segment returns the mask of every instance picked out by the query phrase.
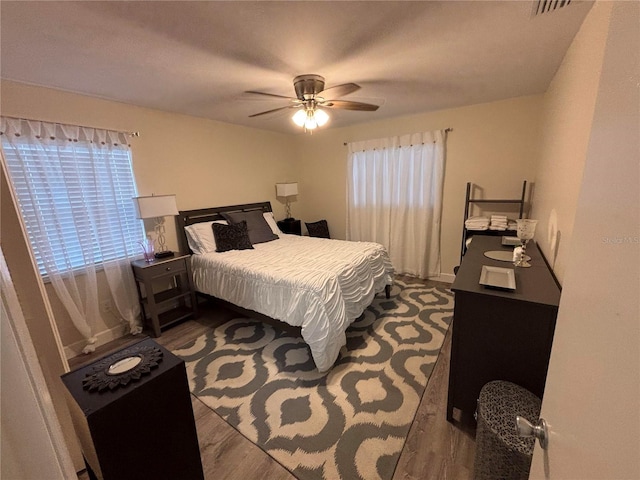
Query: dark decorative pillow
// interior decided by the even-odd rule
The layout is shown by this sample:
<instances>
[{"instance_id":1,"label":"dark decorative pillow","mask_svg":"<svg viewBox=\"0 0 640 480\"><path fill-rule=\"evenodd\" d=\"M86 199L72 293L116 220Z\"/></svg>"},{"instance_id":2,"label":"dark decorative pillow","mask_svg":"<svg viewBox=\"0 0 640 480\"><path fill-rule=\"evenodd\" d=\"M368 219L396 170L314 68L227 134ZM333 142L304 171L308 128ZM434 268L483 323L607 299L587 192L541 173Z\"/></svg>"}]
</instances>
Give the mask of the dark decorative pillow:
<instances>
[{"instance_id":1,"label":"dark decorative pillow","mask_svg":"<svg viewBox=\"0 0 640 480\"><path fill-rule=\"evenodd\" d=\"M223 252L233 250L253 249L253 248L248 235L247 225L245 221L234 223L228 225L215 223L212 224L213 233L216 244L216 252Z\"/></svg>"},{"instance_id":2,"label":"dark decorative pillow","mask_svg":"<svg viewBox=\"0 0 640 480\"><path fill-rule=\"evenodd\" d=\"M310 237L314 237L325 238L331 238L330 235L327 222L326 220L320 220L320 221L309 223L305 223Z\"/></svg>"},{"instance_id":3,"label":"dark decorative pillow","mask_svg":"<svg viewBox=\"0 0 640 480\"><path fill-rule=\"evenodd\" d=\"M238 223L244 221L246 222L248 231L249 238L252 244L264 243L280 238L274 233L264 217L262 210L253 210L255 211L245 212L222 213L222 216L231 223Z\"/></svg>"}]
</instances>

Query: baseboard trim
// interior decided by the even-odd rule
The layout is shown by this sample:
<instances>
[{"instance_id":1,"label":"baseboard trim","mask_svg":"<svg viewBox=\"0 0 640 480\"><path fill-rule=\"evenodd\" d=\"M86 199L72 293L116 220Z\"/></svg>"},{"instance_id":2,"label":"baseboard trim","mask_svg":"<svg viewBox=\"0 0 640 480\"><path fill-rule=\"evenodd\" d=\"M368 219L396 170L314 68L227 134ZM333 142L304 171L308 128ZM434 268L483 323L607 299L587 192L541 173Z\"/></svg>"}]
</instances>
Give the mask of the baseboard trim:
<instances>
[{"instance_id":1,"label":"baseboard trim","mask_svg":"<svg viewBox=\"0 0 640 480\"><path fill-rule=\"evenodd\" d=\"M436 276L431 276L427 278L430 280L438 281L448 283L452 284L455 279L455 275L453 274L441 273L440 275Z\"/></svg>"},{"instance_id":2,"label":"baseboard trim","mask_svg":"<svg viewBox=\"0 0 640 480\"><path fill-rule=\"evenodd\" d=\"M108 343L113 340L123 337L127 334L127 325L122 324L103 331L96 334L97 340L94 347L98 347ZM64 352L67 359L70 359L78 356L83 355L82 350L86 345L86 340L82 340L69 345L64 346Z\"/></svg>"}]
</instances>

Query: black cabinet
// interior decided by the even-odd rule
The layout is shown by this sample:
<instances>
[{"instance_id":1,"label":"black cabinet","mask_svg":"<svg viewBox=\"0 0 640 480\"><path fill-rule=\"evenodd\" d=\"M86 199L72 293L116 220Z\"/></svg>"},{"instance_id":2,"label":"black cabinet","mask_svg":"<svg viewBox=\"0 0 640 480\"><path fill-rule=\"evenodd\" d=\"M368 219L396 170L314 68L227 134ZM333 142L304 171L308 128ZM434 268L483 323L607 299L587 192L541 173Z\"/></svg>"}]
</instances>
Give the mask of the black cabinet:
<instances>
[{"instance_id":1,"label":"black cabinet","mask_svg":"<svg viewBox=\"0 0 640 480\"><path fill-rule=\"evenodd\" d=\"M75 429L79 439L90 477L108 480L175 479L195 480L204 479L193 412L184 361L180 359L151 339L147 338L97 361L62 376L62 381L66 387L67 401ZM83 381L88 378L90 386L103 385L112 378L119 381L135 375L135 370L116 375L105 375L106 368L119 360L136 356L144 357L139 367L154 361L157 365L147 374L113 390L106 388L102 391L83 388Z\"/></svg>"},{"instance_id":2,"label":"black cabinet","mask_svg":"<svg viewBox=\"0 0 640 480\"><path fill-rule=\"evenodd\" d=\"M474 236L451 288L455 296L451 359L447 411L447 420L454 420L454 408L459 410L459 420L464 423L472 423L479 391L487 382L494 380L503 380L512 382L523 387L539 397L543 395L560 296L560 289L542 255L533 241L529 242L526 253L532 257L530 268L518 268L509 263L489 259L483 253L487 251L513 250L502 246L500 237ZM516 291L506 291L487 288L479 284L482 265L515 269Z\"/></svg>"},{"instance_id":3,"label":"black cabinet","mask_svg":"<svg viewBox=\"0 0 640 480\"><path fill-rule=\"evenodd\" d=\"M277 222L278 227L282 232L286 234L290 234L301 235L301 221L293 219L285 219Z\"/></svg>"}]
</instances>

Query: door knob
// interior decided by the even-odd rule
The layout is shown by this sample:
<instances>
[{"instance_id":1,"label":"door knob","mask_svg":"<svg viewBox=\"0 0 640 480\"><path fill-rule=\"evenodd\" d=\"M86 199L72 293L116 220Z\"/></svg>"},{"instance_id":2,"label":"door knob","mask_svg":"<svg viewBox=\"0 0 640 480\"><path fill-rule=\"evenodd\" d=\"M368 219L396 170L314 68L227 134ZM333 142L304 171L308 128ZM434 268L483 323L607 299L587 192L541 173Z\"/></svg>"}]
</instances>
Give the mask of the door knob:
<instances>
[{"instance_id":1,"label":"door knob","mask_svg":"<svg viewBox=\"0 0 640 480\"><path fill-rule=\"evenodd\" d=\"M548 446L548 431L546 423L544 419L540 418L535 426L525 418L520 416L516 416L516 431L518 436L527 438L532 437L538 439L541 447L546 450Z\"/></svg>"}]
</instances>

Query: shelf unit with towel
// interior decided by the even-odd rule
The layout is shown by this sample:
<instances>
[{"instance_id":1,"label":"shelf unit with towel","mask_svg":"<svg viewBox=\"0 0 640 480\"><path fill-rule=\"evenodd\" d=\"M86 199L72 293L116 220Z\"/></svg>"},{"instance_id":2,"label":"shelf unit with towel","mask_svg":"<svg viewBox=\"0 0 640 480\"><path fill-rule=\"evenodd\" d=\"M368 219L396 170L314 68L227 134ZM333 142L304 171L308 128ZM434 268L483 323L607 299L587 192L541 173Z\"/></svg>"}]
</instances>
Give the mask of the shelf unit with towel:
<instances>
[{"instance_id":1,"label":"shelf unit with towel","mask_svg":"<svg viewBox=\"0 0 640 480\"><path fill-rule=\"evenodd\" d=\"M523 181L521 197L518 199L478 199L472 198L472 183L468 182L466 186L466 190L465 207L463 223L463 231L461 245L461 253L460 258L461 262L466 250L466 242L468 238L474 235L509 235L513 236L517 233L513 230L470 230L466 228L466 222L469 217L471 206L475 204L512 204L519 207L519 214L518 218L522 218L524 213L526 189L527 181Z\"/></svg>"}]
</instances>

